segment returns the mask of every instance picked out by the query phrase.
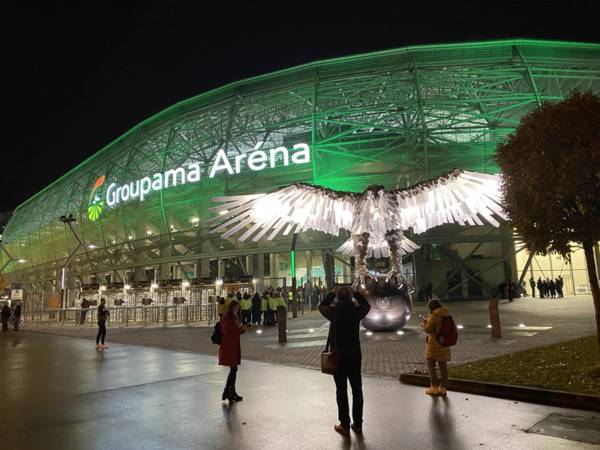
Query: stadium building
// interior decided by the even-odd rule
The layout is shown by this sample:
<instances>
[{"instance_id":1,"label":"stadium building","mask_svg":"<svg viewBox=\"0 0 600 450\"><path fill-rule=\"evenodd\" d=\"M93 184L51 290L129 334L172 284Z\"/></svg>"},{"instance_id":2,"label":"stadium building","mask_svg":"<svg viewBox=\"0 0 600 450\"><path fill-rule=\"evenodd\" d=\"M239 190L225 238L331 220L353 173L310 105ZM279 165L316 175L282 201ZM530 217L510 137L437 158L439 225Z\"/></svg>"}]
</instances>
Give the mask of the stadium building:
<instances>
[{"instance_id":1,"label":"stadium building","mask_svg":"<svg viewBox=\"0 0 600 450\"><path fill-rule=\"evenodd\" d=\"M212 197L267 192L297 181L358 193L374 183L390 188L406 187L455 168L491 173L499 172L494 157L497 143L515 129L523 115L547 100L560 100L573 89L600 92L600 44L515 39L472 43L417 46L316 62L237 82L178 103L141 123L20 205L13 213L2 235L2 263L5 282L19 284L25 289L26 309L54 307L64 285L64 304L74 306L83 292L89 297L106 295L110 304L138 305L147 297L159 304L168 304L183 296L196 305L207 301L207 294L233 283L249 287L268 285L290 286L294 275L299 285L309 280L318 285L350 280L353 260L334 251L348 236L333 237L319 232L300 233L292 256L293 234L270 241L248 242L222 238L208 227ZM445 226L411 237L421 248L403 259L403 269L420 291L430 281L441 298L485 298L496 293L500 282L508 278L564 276L566 293L585 292L587 281L583 259L575 254L571 266L554 257L531 259L510 228Z\"/></svg>"}]
</instances>

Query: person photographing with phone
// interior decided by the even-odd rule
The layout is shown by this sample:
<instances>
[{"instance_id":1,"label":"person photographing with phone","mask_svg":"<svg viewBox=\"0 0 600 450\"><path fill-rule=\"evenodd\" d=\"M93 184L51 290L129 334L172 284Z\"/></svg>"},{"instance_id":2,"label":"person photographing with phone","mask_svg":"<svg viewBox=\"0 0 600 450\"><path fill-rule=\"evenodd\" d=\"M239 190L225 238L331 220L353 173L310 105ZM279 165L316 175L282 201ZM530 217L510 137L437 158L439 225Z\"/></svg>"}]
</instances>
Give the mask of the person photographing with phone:
<instances>
[{"instance_id":1,"label":"person photographing with phone","mask_svg":"<svg viewBox=\"0 0 600 450\"><path fill-rule=\"evenodd\" d=\"M427 305L430 312L429 317L419 316L421 320L420 325L425 333L427 333L425 355L430 376L430 387L426 390L426 394L431 395L446 395L447 391L448 376L447 363L451 358L451 346L456 344L458 337L458 333L452 317L449 313L448 309L441 304L438 300L430 300ZM438 378L436 366L439 366L441 374L441 380Z\"/></svg>"},{"instance_id":2,"label":"person photographing with phone","mask_svg":"<svg viewBox=\"0 0 600 450\"><path fill-rule=\"evenodd\" d=\"M336 398L340 423L334 426L335 431L348 438L351 428L358 434L362 434L363 410L363 400L361 370L361 361L362 361L359 330L360 322L369 312L370 306L366 299L359 292L353 292L349 286L341 286L328 293L317 309L330 323L327 347L331 349L334 359L333 375L336 387ZM353 401L352 408L353 422L351 426L348 401L347 386L347 381L351 384Z\"/></svg>"}]
</instances>

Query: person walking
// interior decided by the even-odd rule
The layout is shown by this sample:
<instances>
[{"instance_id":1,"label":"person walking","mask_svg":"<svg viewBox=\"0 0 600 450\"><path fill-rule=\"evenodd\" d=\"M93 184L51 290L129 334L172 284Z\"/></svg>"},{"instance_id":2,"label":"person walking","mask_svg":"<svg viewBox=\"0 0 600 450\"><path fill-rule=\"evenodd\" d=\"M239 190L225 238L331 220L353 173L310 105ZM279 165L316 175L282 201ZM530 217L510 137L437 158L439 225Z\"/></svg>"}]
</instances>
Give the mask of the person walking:
<instances>
[{"instance_id":1,"label":"person walking","mask_svg":"<svg viewBox=\"0 0 600 450\"><path fill-rule=\"evenodd\" d=\"M511 278L509 278L506 283L506 289L509 303L513 301L514 292L515 288L515 284L513 282Z\"/></svg>"},{"instance_id":2,"label":"person walking","mask_svg":"<svg viewBox=\"0 0 600 450\"><path fill-rule=\"evenodd\" d=\"M100 304L97 309L97 322L99 327L98 332L96 339L96 349L106 349L110 347L105 344L106 330L106 323L107 319L110 314L109 310L105 307L106 299L101 297Z\"/></svg>"},{"instance_id":3,"label":"person walking","mask_svg":"<svg viewBox=\"0 0 600 450\"><path fill-rule=\"evenodd\" d=\"M529 284L531 289L532 297L535 298L535 292L536 284L534 279L532 275L529 280Z\"/></svg>"},{"instance_id":4,"label":"person walking","mask_svg":"<svg viewBox=\"0 0 600 450\"><path fill-rule=\"evenodd\" d=\"M249 295L246 291L242 297L241 305L242 315L242 325L251 325L251 314L252 302Z\"/></svg>"},{"instance_id":5,"label":"person walking","mask_svg":"<svg viewBox=\"0 0 600 450\"><path fill-rule=\"evenodd\" d=\"M255 325L260 325L261 300L260 295L256 291L251 301L252 303L252 324Z\"/></svg>"},{"instance_id":6,"label":"person walking","mask_svg":"<svg viewBox=\"0 0 600 450\"><path fill-rule=\"evenodd\" d=\"M450 347L446 347L439 343L437 336L442 327L443 317L449 316L449 311L437 300L430 300L427 305L430 313L426 320L422 319L420 325L425 333L427 333L425 355L430 375L430 386L425 392L429 395L446 395L447 391L448 376L447 363L451 357ZM439 366L441 374L441 381L437 375L436 365Z\"/></svg>"},{"instance_id":7,"label":"person walking","mask_svg":"<svg viewBox=\"0 0 600 450\"><path fill-rule=\"evenodd\" d=\"M336 387L336 398L338 409L338 416L340 423L334 426L335 431L343 435L348 436L351 427L357 434L362 434L363 406L364 402L362 388L361 367L362 357L361 353L359 328L360 322L368 313L370 309L370 305L360 293L351 291L350 287L340 287L326 295L318 307L319 311L330 323L328 341L331 351L335 356L334 380ZM347 388L347 381L351 384L353 401L352 406L352 426L350 422ZM337 297L337 302L334 307L332 304ZM353 296L357 303L353 302Z\"/></svg>"},{"instance_id":8,"label":"person walking","mask_svg":"<svg viewBox=\"0 0 600 450\"><path fill-rule=\"evenodd\" d=\"M8 330L8 324L11 312L10 308L7 303L5 303L0 312L0 319L2 323L2 332L7 332Z\"/></svg>"},{"instance_id":9,"label":"person walking","mask_svg":"<svg viewBox=\"0 0 600 450\"><path fill-rule=\"evenodd\" d=\"M553 298L555 298L556 294L556 287L555 283L551 278L548 283L548 288L550 293L550 297Z\"/></svg>"},{"instance_id":10,"label":"person walking","mask_svg":"<svg viewBox=\"0 0 600 450\"><path fill-rule=\"evenodd\" d=\"M241 354L240 335L246 332L246 327L240 323L240 304L235 300L231 300L227 305L226 311L221 319L221 332L222 340L219 349L218 357L220 365L229 367L230 369L222 396L222 401L227 400L231 403L238 401L242 401L243 397L237 394L235 386L238 366L241 364Z\"/></svg>"},{"instance_id":11,"label":"person walking","mask_svg":"<svg viewBox=\"0 0 600 450\"><path fill-rule=\"evenodd\" d=\"M84 325L88 311L90 306L90 302L84 297L81 303L80 320L80 325Z\"/></svg>"},{"instance_id":12,"label":"person walking","mask_svg":"<svg viewBox=\"0 0 600 450\"><path fill-rule=\"evenodd\" d=\"M21 317L21 304L18 300L17 302L13 312L13 325L14 331L18 331L19 329Z\"/></svg>"},{"instance_id":13,"label":"person walking","mask_svg":"<svg viewBox=\"0 0 600 450\"><path fill-rule=\"evenodd\" d=\"M543 283L541 277L538 277L537 284L537 286L540 298L543 299L544 297L544 288Z\"/></svg>"},{"instance_id":14,"label":"person walking","mask_svg":"<svg viewBox=\"0 0 600 450\"><path fill-rule=\"evenodd\" d=\"M559 298L563 298L564 296L563 291L564 281L562 277L562 276L559 275L558 278L556 278L555 282L557 294Z\"/></svg>"}]
</instances>

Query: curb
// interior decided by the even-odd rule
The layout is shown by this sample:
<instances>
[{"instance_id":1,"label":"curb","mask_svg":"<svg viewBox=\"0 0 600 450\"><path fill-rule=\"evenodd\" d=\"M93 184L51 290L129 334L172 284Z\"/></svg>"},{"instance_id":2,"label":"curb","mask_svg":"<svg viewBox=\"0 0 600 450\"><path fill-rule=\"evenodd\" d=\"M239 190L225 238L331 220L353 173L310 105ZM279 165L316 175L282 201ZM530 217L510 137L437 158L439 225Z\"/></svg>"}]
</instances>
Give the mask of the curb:
<instances>
[{"instance_id":1,"label":"curb","mask_svg":"<svg viewBox=\"0 0 600 450\"><path fill-rule=\"evenodd\" d=\"M454 391L507 399L547 405L600 412L600 397L582 394L577 394L561 391L546 390L535 388L509 385L505 385L474 381L451 378L448 381L448 389ZM401 373L399 380L402 383L425 387L430 385L430 381L429 376L425 375L409 373Z\"/></svg>"}]
</instances>

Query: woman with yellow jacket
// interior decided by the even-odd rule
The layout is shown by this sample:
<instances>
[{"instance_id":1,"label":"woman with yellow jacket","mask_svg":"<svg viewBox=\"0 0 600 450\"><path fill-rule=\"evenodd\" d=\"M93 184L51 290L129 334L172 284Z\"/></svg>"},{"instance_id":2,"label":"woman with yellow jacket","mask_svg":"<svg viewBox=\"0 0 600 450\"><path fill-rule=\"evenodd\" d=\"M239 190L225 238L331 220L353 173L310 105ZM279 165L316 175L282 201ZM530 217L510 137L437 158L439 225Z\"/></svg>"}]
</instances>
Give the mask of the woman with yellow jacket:
<instances>
[{"instance_id":1,"label":"woman with yellow jacket","mask_svg":"<svg viewBox=\"0 0 600 450\"><path fill-rule=\"evenodd\" d=\"M451 356L451 352L450 348L439 343L437 334L439 333L442 326L443 318L450 315L448 309L442 306L438 300L430 300L427 305L430 313L426 320L422 319L420 325L427 334L425 355L430 375L431 382L430 387L426 390L426 394L431 395L446 395L448 378L447 361L449 361ZM441 383L437 376L436 365L439 366L441 374Z\"/></svg>"}]
</instances>

